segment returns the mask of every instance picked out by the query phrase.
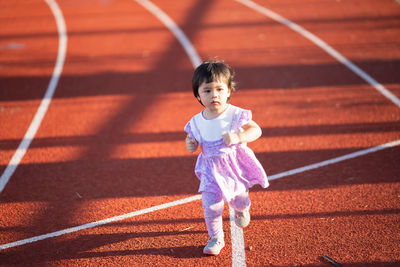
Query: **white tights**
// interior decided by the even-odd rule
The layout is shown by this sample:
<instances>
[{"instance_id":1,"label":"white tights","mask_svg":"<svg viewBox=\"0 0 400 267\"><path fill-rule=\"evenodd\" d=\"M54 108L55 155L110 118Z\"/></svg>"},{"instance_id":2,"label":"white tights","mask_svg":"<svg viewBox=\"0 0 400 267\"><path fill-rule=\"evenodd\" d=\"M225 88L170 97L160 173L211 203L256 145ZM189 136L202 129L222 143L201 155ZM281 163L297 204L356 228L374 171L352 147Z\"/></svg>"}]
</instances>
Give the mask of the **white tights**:
<instances>
[{"instance_id":1,"label":"white tights","mask_svg":"<svg viewBox=\"0 0 400 267\"><path fill-rule=\"evenodd\" d=\"M224 236L223 228L222 223L222 215L224 207L224 201L221 194L210 192L202 192L202 204L204 212L204 216L209 236L214 238L215 236L223 238ZM242 211L249 208L251 203L248 192L244 192L233 199L229 203L231 207L238 211Z\"/></svg>"}]
</instances>

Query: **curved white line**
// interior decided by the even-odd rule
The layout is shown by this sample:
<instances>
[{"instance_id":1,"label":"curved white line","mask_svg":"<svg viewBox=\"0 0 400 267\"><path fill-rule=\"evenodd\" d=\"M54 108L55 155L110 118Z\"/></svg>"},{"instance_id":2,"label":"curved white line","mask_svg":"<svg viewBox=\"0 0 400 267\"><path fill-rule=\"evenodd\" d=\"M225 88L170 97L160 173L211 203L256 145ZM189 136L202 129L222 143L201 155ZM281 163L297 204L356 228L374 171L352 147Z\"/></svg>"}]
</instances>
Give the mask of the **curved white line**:
<instances>
[{"instance_id":1,"label":"curved white line","mask_svg":"<svg viewBox=\"0 0 400 267\"><path fill-rule=\"evenodd\" d=\"M391 101L398 107L400 108L400 99L388 90L382 85L361 69L342 55L337 51L322 40L313 34L297 24L266 8L250 0L234 0L240 3L288 27L294 31L298 33L312 42L348 68L377 90L379 92Z\"/></svg>"},{"instance_id":2,"label":"curved white line","mask_svg":"<svg viewBox=\"0 0 400 267\"><path fill-rule=\"evenodd\" d=\"M57 58L54 70L49 84L44 97L24 137L9 163L0 178L0 193L1 193L21 161L29 147L46 113L54 93L63 68L67 45L67 36L65 22L60 8L54 0L45 0L45 1L51 10L55 18L58 30L59 39L58 52Z\"/></svg>"},{"instance_id":3,"label":"curved white line","mask_svg":"<svg viewBox=\"0 0 400 267\"><path fill-rule=\"evenodd\" d=\"M193 46L181 29L179 28L171 18L155 5L151 2L146 0L134 0L140 4L159 19L175 36L179 41L183 47L190 59L194 68L201 64L201 60L198 54Z\"/></svg>"}]
</instances>

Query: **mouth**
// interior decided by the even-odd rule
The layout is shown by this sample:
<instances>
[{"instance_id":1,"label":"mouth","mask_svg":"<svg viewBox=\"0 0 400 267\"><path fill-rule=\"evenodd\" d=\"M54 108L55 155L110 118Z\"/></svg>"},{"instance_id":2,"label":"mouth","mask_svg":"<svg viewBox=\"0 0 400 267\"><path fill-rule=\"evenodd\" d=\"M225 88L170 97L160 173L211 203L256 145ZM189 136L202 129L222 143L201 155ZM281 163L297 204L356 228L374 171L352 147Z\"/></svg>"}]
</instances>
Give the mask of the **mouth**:
<instances>
[{"instance_id":1,"label":"mouth","mask_svg":"<svg viewBox=\"0 0 400 267\"><path fill-rule=\"evenodd\" d=\"M211 104L216 105L221 103L218 101L212 101Z\"/></svg>"}]
</instances>

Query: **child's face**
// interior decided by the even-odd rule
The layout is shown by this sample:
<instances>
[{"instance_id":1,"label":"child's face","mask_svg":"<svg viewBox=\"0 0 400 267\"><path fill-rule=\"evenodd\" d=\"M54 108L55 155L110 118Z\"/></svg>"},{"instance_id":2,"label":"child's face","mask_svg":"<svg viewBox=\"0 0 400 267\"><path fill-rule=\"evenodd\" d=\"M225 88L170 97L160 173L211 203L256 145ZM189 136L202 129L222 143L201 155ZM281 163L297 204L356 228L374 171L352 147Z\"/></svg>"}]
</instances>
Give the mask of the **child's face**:
<instances>
[{"instance_id":1,"label":"child's face","mask_svg":"<svg viewBox=\"0 0 400 267\"><path fill-rule=\"evenodd\" d=\"M227 102L231 92L226 83L221 81L213 81L215 82L206 83L204 82L200 85L198 90L199 94L198 98L205 107L211 111L216 112L220 112L224 111L227 105Z\"/></svg>"}]
</instances>

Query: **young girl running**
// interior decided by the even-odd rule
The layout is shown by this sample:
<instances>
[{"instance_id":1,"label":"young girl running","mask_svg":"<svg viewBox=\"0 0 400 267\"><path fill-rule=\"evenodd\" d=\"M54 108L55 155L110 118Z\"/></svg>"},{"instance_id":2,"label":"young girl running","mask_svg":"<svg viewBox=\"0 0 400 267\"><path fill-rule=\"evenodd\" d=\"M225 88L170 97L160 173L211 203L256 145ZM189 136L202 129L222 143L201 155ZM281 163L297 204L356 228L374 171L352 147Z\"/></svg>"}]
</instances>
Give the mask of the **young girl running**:
<instances>
[{"instance_id":1,"label":"young girl running","mask_svg":"<svg viewBox=\"0 0 400 267\"><path fill-rule=\"evenodd\" d=\"M256 184L260 184L264 188L269 186L266 173L251 149L247 147L246 143L254 141L261 136L261 129L252 119L252 114L250 110L245 110L228 103L232 93L235 90L232 71L229 66L221 62L205 62L196 68L192 80L192 84L194 95L200 103L205 107L203 111L191 118L184 128L187 133L186 142L187 149L190 153L195 152L200 144L202 151L198 156L194 172L200 181L199 191L202 195L202 203L206 225L210 236L203 250L204 254L218 255L225 244L222 223L222 215L224 207L224 201L228 202L235 211L235 221L236 225L243 228L249 224L250 220L249 207L250 209L249 188Z\"/></svg>"}]
</instances>

